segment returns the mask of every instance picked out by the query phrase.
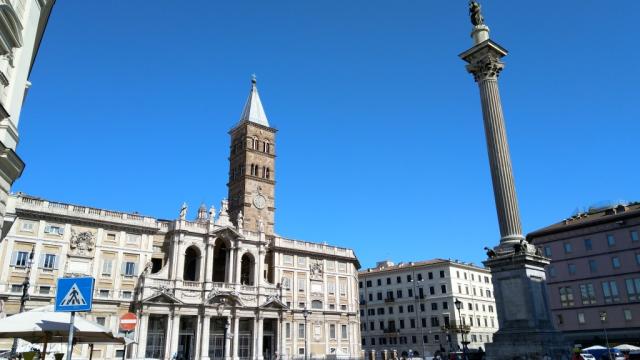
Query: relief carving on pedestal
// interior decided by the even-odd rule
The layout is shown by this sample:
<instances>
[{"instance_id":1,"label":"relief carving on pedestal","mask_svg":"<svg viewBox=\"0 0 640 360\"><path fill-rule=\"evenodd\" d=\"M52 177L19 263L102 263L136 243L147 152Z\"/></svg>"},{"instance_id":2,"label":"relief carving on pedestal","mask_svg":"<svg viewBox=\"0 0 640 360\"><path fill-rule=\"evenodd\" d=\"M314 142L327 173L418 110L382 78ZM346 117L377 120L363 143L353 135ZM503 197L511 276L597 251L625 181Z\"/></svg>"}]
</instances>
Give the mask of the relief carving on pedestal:
<instances>
[{"instance_id":1,"label":"relief carving on pedestal","mask_svg":"<svg viewBox=\"0 0 640 360\"><path fill-rule=\"evenodd\" d=\"M93 250L95 246L95 235L89 231L85 231L77 233L73 230L71 232L70 246L72 254L79 255L89 255Z\"/></svg>"}]
</instances>

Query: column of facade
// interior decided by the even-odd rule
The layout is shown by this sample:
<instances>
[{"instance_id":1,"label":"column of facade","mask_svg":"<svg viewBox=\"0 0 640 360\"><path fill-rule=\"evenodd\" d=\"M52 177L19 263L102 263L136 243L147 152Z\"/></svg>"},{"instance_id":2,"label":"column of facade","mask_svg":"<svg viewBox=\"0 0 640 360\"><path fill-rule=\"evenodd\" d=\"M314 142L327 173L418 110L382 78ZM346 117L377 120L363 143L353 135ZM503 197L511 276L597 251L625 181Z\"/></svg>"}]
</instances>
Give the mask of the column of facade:
<instances>
[{"instance_id":1,"label":"column of facade","mask_svg":"<svg viewBox=\"0 0 640 360\"><path fill-rule=\"evenodd\" d=\"M133 353L137 353L137 358L144 358L145 356L148 328L149 314L144 313L139 320L139 324L137 332L138 332L138 340L137 344L134 344L137 349L138 350Z\"/></svg>"},{"instance_id":2,"label":"column of facade","mask_svg":"<svg viewBox=\"0 0 640 360\"><path fill-rule=\"evenodd\" d=\"M214 256L214 249L213 244L207 244L206 247L206 259L205 274L204 278L206 282L210 282L209 283L213 281L213 270L214 262L213 264Z\"/></svg>"},{"instance_id":3,"label":"column of facade","mask_svg":"<svg viewBox=\"0 0 640 360\"><path fill-rule=\"evenodd\" d=\"M286 348L286 322L284 321L284 317L282 312L281 311L279 318L278 336L278 352L279 358L285 360L288 358Z\"/></svg>"},{"instance_id":4,"label":"column of facade","mask_svg":"<svg viewBox=\"0 0 640 360\"><path fill-rule=\"evenodd\" d=\"M178 350L179 341L180 323L181 316L179 315L174 315L173 318L172 324L171 337L169 341L170 345L168 355L172 356L175 352L176 354Z\"/></svg>"},{"instance_id":5,"label":"column of facade","mask_svg":"<svg viewBox=\"0 0 640 360\"><path fill-rule=\"evenodd\" d=\"M174 326L173 325L175 316L172 314L167 316L167 323L165 341L165 347L164 354L165 358L170 359L172 355L171 350Z\"/></svg>"},{"instance_id":6,"label":"column of facade","mask_svg":"<svg viewBox=\"0 0 640 360\"><path fill-rule=\"evenodd\" d=\"M298 339L298 325L294 320L296 315L292 315L291 327L292 335L292 343L291 356L292 358L298 355L298 343L297 345Z\"/></svg>"},{"instance_id":7,"label":"column of facade","mask_svg":"<svg viewBox=\"0 0 640 360\"><path fill-rule=\"evenodd\" d=\"M264 319L262 315L258 315L257 322L258 327L257 330L257 348L256 359L261 360L263 359L263 342L264 336L263 332L264 328L263 323L264 325Z\"/></svg>"},{"instance_id":8,"label":"column of facade","mask_svg":"<svg viewBox=\"0 0 640 360\"><path fill-rule=\"evenodd\" d=\"M242 264L241 257L241 253L239 248L236 249L235 260L235 269L234 273L235 283L240 284L241 282L241 262Z\"/></svg>"},{"instance_id":9,"label":"column of facade","mask_svg":"<svg viewBox=\"0 0 640 360\"><path fill-rule=\"evenodd\" d=\"M225 281L227 283L233 283L234 281L234 271L235 265L234 261L235 257L234 255L235 253L235 249L236 248L232 247L227 251L225 256L226 258L225 265L226 263L225 276L226 274Z\"/></svg>"},{"instance_id":10,"label":"column of facade","mask_svg":"<svg viewBox=\"0 0 640 360\"><path fill-rule=\"evenodd\" d=\"M184 276L184 268L185 254L185 250L182 245L182 240L181 243L177 248L178 251L177 256L177 273L176 280L183 280Z\"/></svg>"},{"instance_id":11,"label":"column of facade","mask_svg":"<svg viewBox=\"0 0 640 360\"><path fill-rule=\"evenodd\" d=\"M201 345L203 337L201 336L202 332L202 325L204 316L200 314L199 313L196 317L196 327L194 336L195 336L194 342L195 348L193 352L192 353L197 355L202 353L201 352Z\"/></svg>"},{"instance_id":12,"label":"column of facade","mask_svg":"<svg viewBox=\"0 0 640 360\"><path fill-rule=\"evenodd\" d=\"M231 330L231 322L229 317L225 317L225 321L227 328L227 332L225 333L224 344L225 344L224 357L225 360L229 360L231 355L231 341L232 335L230 334Z\"/></svg>"},{"instance_id":13,"label":"column of facade","mask_svg":"<svg viewBox=\"0 0 640 360\"><path fill-rule=\"evenodd\" d=\"M258 316L255 316L253 320L252 342L252 358L254 359L258 359L258 357L261 352L258 348Z\"/></svg>"},{"instance_id":14,"label":"column of facade","mask_svg":"<svg viewBox=\"0 0 640 360\"><path fill-rule=\"evenodd\" d=\"M201 336L200 359L206 360L209 359L209 353L210 331L211 317L206 314L203 318L203 322L201 328Z\"/></svg>"},{"instance_id":15,"label":"column of facade","mask_svg":"<svg viewBox=\"0 0 640 360\"><path fill-rule=\"evenodd\" d=\"M236 314L233 320L233 332L234 330L233 339L233 354L232 356L234 360L237 360L239 357L238 344L239 346L239 321L240 319L238 314Z\"/></svg>"}]
</instances>

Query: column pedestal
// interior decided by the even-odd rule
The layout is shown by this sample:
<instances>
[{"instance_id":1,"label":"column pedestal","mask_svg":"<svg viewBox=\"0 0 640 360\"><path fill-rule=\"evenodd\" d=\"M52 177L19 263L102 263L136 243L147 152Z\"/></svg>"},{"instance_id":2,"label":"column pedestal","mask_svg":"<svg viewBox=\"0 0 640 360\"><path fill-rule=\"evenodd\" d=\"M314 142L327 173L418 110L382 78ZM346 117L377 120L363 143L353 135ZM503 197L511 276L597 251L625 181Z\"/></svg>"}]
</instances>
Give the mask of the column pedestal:
<instances>
[{"instance_id":1,"label":"column pedestal","mask_svg":"<svg viewBox=\"0 0 640 360\"><path fill-rule=\"evenodd\" d=\"M530 253L524 252L520 254L509 254L492 258L483 262L491 271L495 297L499 326L499 330L493 335L493 342L486 344L486 360L512 360L516 356L524 360L541 360L546 356L555 359L568 359L568 351L571 345L565 341L563 336L554 328L547 301L544 266L550 262L547 258ZM528 296L513 296L516 294L528 294Z\"/></svg>"}]
</instances>

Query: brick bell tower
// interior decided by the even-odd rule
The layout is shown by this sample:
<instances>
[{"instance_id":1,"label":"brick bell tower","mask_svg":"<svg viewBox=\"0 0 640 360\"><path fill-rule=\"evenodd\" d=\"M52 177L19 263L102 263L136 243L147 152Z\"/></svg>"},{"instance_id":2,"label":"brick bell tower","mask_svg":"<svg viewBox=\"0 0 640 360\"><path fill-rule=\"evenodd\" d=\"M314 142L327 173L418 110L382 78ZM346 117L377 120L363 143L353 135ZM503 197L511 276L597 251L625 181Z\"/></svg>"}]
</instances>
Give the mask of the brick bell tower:
<instances>
[{"instance_id":1,"label":"brick bell tower","mask_svg":"<svg viewBox=\"0 0 640 360\"><path fill-rule=\"evenodd\" d=\"M251 89L239 121L229 132L231 139L229 162L230 166L228 186L229 211L232 221L237 224L238 215L242 210L243 218L243 228L250 231L263 231L268 235L274 235L275 189L275 141L276 129L270 127L257 90L255 74L251 80Z\"/></svg>"}]
</instances>

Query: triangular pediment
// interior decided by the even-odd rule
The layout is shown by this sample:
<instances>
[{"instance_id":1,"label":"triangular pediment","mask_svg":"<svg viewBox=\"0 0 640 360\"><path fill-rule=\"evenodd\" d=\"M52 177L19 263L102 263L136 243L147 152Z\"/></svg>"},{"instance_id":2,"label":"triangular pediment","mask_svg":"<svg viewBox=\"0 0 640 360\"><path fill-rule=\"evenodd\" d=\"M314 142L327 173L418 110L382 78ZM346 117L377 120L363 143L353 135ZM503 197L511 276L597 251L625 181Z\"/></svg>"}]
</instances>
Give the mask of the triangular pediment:
<instances>
[{"instance_id":1,"label":"triangular pediment","mask_svg":"<svg viewBox=\"0 0 640 360\"><path fill-rule=\"evenodd\" d=\"M143 303L158 303L179 304L184 303L172 295L164 292L159 292L143 300Z\"/></svg>"},{"instance_id":2,"label":"triangular pediment","mask_svg":"<svg viewBox=\"0 0 640 360\"><path fill-rule=\"evenodd\" d=\"M284 310L288 310L288 309L287 305L282 302L279 298L273 296L268 298L266 302L261 305L260 304L260 308L265 309L273 309Z\"/></svg>"},{"instance_id":3,"label":"triangular pediment","mask_svg":"<svg viewBox=\"0 0 640 360\"><path fill-rule=\"evenodd\" d=\"M241 238L242 236L236 229L230 226L223 226L213 231L213 234L222 237L229 239Z\"/></svg>"}]
</instances>

